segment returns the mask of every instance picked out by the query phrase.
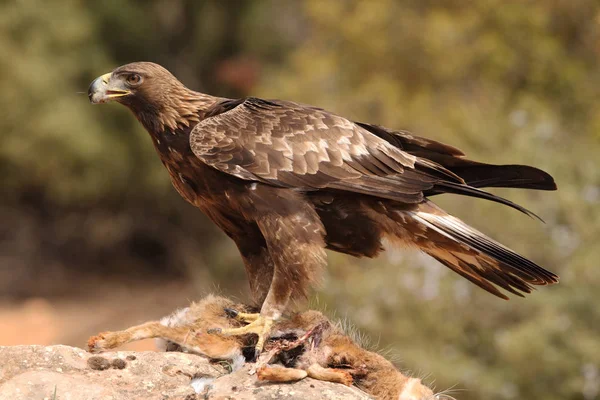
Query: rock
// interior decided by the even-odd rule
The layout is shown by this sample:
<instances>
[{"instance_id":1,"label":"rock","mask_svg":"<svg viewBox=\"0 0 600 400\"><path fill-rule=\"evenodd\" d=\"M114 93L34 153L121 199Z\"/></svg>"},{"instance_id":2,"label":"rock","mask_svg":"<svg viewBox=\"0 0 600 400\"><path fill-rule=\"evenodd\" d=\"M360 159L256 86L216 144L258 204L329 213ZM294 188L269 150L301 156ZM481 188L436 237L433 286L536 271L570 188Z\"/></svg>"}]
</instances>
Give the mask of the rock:
<instances>
[{"instance_id":1,"label":"rock","mask_svg":"<svg viewBox=\"0 0 600 400\"><path fill-rule=\"evenodd\" d=\"M113 352L93 355L81 349L67 346L43 346L29 345L0 347L0 400L141 400L258 399L290 399L333 399L360 400L370 398L357 389L337 384L319 381L308 378L292 384L276 384L257 382L256 375L248 375L249 365L233 373L227 373L227 366L212 362L198 355L173 352L166 353L150 352Z\"/></svg>"},{"instance_id":2,"label":"rock","mask_svg":"<svg viewBox=\"0 0 600 400\"><path fill-rule=\"evenodd\" d=\"M277 384L257 381L256 375L249 375L250 364L245 367L231 374L225 375L213 381L208 388L205 398L217 400L233 399L240 400L270 400L277 399L300 400L312 399L327 400L360 400L371 398L356 388L333 383L316 380L308 378L292 383Z\"/></svg>"}]
</instances>

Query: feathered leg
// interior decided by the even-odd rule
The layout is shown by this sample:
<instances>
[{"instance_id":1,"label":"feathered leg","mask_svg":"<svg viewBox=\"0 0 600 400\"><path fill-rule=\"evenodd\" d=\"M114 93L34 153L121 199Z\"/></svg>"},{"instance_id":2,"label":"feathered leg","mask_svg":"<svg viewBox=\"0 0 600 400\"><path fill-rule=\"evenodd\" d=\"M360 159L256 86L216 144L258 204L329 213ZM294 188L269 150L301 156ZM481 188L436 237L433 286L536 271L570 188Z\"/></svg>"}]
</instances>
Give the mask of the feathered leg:
<instances>
[{"instance_id":1,"label":"feathered leg","mask_svg":"<svg viewBox=\"0 0 600 400\"><path fill-rule=\"evenodd\" d=\"M277 213L272 210L256 216L256 221L264 239L271 259L273 263L273 274L267 294L261 308L260 315L255 317L246 316L246 319L254 319L246 327L222 330L216 331L223 335L239 335L254 333L258 335L257 352L261 352L272 326L273 322L279 319L292 299L299 299L306 296L311 285L320 277L321 271L326 262L324 237L324 228L317 214L312 207L302 202L291 204L281 212Z\"/></svg>"}]
</instances>

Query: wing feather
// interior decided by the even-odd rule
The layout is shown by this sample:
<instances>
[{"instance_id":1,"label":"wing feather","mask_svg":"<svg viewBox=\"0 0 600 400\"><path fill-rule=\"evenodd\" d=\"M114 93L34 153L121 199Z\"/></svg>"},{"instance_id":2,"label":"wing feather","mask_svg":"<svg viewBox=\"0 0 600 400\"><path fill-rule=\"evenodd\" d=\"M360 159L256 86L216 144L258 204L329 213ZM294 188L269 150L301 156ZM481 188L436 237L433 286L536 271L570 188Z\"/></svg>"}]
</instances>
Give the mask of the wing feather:
<instances>
[{"instance_id":1,"label":"wing feather","mask_svg":"<svg viewBox=\"0 0 600 400\"><path fill-rule=\"evenodd\" d=\"M436 157L448 157L459 160L462 154L458 149L441 143L411 135L405 131L393 132L381 127L353 122L320 109L291 102L247 98L243 100L225 100L207 112L208 117L198 123L190 133L190 146L195 155L205 163L219 170L245 180L258 181L280 187L291 187L306 191L329 188L381 197L407 203L419 203L428 195L447 192L483 198L505 204L529 215L534 215L525 209L509 201L470 186L451 169L437 162ZM425 151L432 159L418 155L415 149Z\"/></svg>"},{"instance_id":2,"label":"wing feather","mask_svg":"<svg viewBox=\"0 0 600 400\"><path fill-rule=\"evenodd\" d=\"M439 179L434 175L440 175L460 185L463 181L452 173L433 163L429 163L405 152L349 120L322 110L289 102L269 101L249 98L233 107L226 107L222 113L213 115L197 124L190 134L190 145L195 155L207 164L242 179L259 181L282 187L295 187L306 191L322 188L331 188L373 195L413 203L423 201L423 191L431 189Z\"/></svg>"},{"instance_id":3,"label":"wing feather","mask_svg":"<svg viewBox=\"0 0 600 400\"><path fill-rule=\"evenodd\" d=\"M406 152L422 159L428 159L440 165L458 175L469 185L477 188L486 187L501 187L522 188L542 190L556 190L557 188L553 178L548 173L533 167L522 165L494 165L477 162L467 159L462 151L452 146L414 135L409 132L401 130L395 131L381 126L362 123L356 123L360 126ZM434 190L426 192L427 196L446 192L443 190Z\"/></svg>"}]
</instances>

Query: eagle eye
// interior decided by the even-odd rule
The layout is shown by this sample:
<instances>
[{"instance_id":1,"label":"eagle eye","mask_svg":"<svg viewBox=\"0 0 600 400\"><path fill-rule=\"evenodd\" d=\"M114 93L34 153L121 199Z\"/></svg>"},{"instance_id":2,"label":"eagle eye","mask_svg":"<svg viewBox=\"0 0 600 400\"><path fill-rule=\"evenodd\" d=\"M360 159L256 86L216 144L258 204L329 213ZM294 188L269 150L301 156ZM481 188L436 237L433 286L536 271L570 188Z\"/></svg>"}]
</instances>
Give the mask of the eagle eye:
<instances>
[{"instance_id":1,"label":"eagle eye","mask_svg":"<svg viewBox=\"0 0 600 400\"><path fill-rule=\"evenodd\" d=\"M126 81L129 85L134 86L138 85L141 83L142 79L141 75L137 74L130 74L126 77Z\"/></svg>"}]
</instances>

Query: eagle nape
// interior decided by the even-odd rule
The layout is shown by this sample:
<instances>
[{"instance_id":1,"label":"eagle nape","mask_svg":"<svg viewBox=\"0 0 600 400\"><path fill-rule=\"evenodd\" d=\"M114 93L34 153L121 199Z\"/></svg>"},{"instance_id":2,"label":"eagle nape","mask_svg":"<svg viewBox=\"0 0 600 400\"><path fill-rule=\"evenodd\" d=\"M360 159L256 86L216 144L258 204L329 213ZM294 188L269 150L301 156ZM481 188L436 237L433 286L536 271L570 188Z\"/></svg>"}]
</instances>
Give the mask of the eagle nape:
<instances>
[{"instance_id":1,"label":"eagle nape","mask_svg":"<svg viewBox=\"0 0 600 400\"><path fill-rule=\"evenodd\" d=\"M557 276L442 210L430 200L441 193L479 198L509 206L529 215L533 214L517 204L482 189L488 187L548 190L557 189L553 177L537 168L523 165L491 165L470 160L457 148L404 131L354 121L319 108L288 101L253 98L231 99L212 96L189 89L162 66L148 62L137 62L119 67L93 81L87 94L92 103L116 102L128 107L146 130L178 193L188 202L203 212L235 242L245 267L252 296L260 307L260 314L229 313L247 326L219 331L221 335L258 334L257 349L261 350L272 326L287 310L289 305L306 298L309 290L321 280L327 249L359 257L374 257L381 253L383 239L422 251L474 284L499 298L507 299L506 292L520 296L531 292L535 286L558 283Z\"/></svg>"}]
</instances>

